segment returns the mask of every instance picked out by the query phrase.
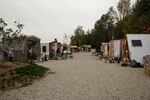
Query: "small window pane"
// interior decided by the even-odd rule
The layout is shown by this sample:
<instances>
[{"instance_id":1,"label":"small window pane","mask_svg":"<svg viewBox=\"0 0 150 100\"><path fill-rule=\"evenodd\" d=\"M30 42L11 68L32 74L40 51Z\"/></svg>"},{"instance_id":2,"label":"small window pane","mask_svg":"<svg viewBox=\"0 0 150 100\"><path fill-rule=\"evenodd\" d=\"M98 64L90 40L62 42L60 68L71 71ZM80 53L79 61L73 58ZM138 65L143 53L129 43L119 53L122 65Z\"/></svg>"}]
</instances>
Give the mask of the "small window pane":
<instances>
[{"instance_id":1,"label":"small window pane","mask_svg":"<svg viewBox=\"0 0 150 100\"><path fill-rule=\"evenodd\" d=\"M43 46L42 48L43 52L46 52L46 46Z\"/></svg>"},{"instance_id":2,"label":"small window pane","mask_svg":"<svg viewBox=\"0 0 150 100\"><path fill-rule=\"evenodd\" d=\"M141 40L132 40L132 46L137 47L141 47L142 45L142 44Z\"/></svg>"}]
</instances>

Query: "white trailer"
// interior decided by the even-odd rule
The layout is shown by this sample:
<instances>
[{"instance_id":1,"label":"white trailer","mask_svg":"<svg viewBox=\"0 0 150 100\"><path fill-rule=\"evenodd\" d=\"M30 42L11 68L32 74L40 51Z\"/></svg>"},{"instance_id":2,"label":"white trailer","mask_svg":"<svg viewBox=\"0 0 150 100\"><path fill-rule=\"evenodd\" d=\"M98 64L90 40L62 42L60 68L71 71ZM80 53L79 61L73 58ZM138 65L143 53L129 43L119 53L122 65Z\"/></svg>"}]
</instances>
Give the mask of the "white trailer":
<instances>
[{"instance_id":1,"label":"white trailer","mask_svg":"<svg viewBox=\"0 0 150 100\"><path fill-rule=\"evenodd\" d=\"M142 65L144 64L143 59L144 56L149 55L150 55L150 34L127 34L127 39L129 51L130 60L135 60Z\"/></svg>"}]
</instances>

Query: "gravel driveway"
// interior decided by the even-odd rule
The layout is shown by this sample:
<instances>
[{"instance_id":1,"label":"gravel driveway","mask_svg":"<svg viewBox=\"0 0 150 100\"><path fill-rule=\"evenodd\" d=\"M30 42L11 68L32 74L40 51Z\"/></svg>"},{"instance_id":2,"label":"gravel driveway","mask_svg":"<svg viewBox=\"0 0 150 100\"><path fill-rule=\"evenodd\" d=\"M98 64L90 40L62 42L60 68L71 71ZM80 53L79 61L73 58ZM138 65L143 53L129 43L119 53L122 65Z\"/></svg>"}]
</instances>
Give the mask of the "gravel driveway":
<instances>
[{"instance_id":1,"label":"gravel driveway","mask_svg":"<svg viewBox=\"0 0 150 100\"><path fill-rule=\"evenodd\" d=\"M114 64L104 63L104 61L99 61L96 57L92 56L88 53L75 53L73 59L66 60L50 61L49 61L41 63L39 64L49 68L51 68L55 73L56 74L51 74L27 87L25 87L4 92L5 93L0 93L0 100L150 100L150 77L145 76L144 73L143 68L138 68L122 67L118 64Z\"/></svg>"}]
</instances>

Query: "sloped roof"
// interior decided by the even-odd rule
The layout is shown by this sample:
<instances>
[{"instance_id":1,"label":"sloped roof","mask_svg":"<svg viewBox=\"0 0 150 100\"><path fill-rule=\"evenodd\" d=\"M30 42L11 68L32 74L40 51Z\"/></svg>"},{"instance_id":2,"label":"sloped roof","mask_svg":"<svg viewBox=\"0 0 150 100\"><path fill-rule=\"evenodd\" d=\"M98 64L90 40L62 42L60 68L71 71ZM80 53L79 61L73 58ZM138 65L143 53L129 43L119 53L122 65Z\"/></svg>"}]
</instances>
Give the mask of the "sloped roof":
<instances>
[{"instance_id":1,"label":"sloped roof","mask_svg":"<svg viewBox=\"0 0 150 100\"><path fill-rule=\"evenodd\" d=\"M71 44L70 48L78 48L78 46L72 45Z\"/></svg>"},{"instance_id":2,"label":"sloped roof","mask_svg":"<svg viewBox=\"0 0 150 100\"><path fill-rule=\"evenodd\" d=\"M91 48L91 45L82 45L82 47Z\"/></svg>"},{"instance_id":3,"label":"sloped roof","mask_svg":"<svg viewBox=\"0 0 150 100\"><path fill-rule=\"evenodd\" d=\"M40 41L41 39L33 35L30 35L25 38L28 40L33 40Z\"/></svg>"}]
</instances>

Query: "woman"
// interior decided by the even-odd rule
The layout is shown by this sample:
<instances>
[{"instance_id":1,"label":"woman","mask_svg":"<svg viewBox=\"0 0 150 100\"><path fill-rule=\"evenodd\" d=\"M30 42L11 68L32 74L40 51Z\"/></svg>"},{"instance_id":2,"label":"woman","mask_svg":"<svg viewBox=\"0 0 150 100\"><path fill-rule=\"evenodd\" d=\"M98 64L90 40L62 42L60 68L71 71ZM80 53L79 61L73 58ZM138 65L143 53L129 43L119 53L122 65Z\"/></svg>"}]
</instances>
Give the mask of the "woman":
<instances>
[{"instance_id":1,"label":"woman","mask_svg":"<svg viewBox=\"0 0 150 100\"><path fill-rule=\"evenodd\" d=\"M13 61L14 55L13 51L11 50L9 50L8 55L9 61Z\"/></svg>"}]
</instances>

